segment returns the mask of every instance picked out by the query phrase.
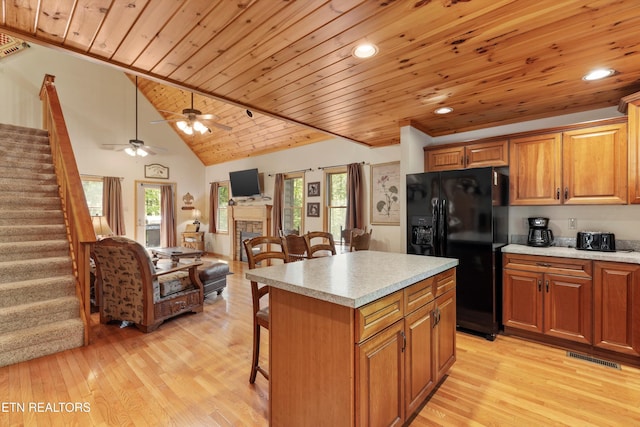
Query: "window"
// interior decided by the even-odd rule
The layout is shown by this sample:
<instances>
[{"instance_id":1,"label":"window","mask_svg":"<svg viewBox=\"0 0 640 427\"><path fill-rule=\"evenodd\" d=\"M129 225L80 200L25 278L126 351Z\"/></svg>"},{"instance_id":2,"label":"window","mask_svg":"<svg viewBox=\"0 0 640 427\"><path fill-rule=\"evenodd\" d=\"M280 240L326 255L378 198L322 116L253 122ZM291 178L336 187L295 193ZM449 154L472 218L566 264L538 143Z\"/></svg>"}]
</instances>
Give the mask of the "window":
<instances>
[{"instance_id":1,"label":"window","mask_svg":"<svg viewBox=\"0 0 640 427\"><path fill-rule=\"evenodd\" d=\"M303 226L304 187L304 179L302 174L290 175L285 175L284 180L283 211L283 222L282 227L285 235L290 234L302 234Z\"/></svg>"},{"instance_id":2,"label":"window","mask_svg":"<svg viewBox=\"0 0 640 427\"><path fill-rule=\"evenodd\" d=\"M85 197L89 210L91 216L103 216L103 182L101 178L95 178L81 177Z\"/></svg>"},{"instance_id":3,"label":"window","mask_svg":"<svg viewBox=\"0 0 640 427\"><path fill-rule=\"evenodd\" d=\"M346 169L342 168L327 172L325 176L326 177L327 197L326 201L327 207L327 229L333 236L335 241L340 241L340 237L341 229L345 227L346 222L347 204L347 176Z\"/></svg>"},{"instance_id":4,"label":"window","mask_svg":"<svg viewBox=\"0 0 640 427\"><path fill-rule=\"evenodd\" d=\"M228 213L229 191L229 182L224 183L219 183L217 195L217 207L216 218L217 222L216 227L216 233L228 233Z\"/></svg>"}]
</instances>

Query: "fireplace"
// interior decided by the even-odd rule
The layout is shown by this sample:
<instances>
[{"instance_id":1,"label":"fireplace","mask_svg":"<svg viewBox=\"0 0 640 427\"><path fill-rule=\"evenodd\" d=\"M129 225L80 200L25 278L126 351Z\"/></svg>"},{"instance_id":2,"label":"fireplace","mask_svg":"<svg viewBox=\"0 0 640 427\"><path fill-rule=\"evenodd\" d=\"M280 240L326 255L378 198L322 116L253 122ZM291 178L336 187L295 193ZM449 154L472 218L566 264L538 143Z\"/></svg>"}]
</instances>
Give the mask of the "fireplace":
<instances>
[{"instance_id":1,"label":"fireplace","mask_svg":"<svg viewBox=\"0 0 640 427\"><path fill-rule=\"evenodd\" d=\"M250 238L261 236L262 234L258 232L252 232L241 230L240 231L240 243L247 239L252 239ZM246 251L244 249L244 245L240 244L240 252L239 257L242 262L247 262L248 260L246 255ZM259 252L261 250L258 248L253 248L254 252L254 254Z\"/></svg>"},{"instance_id":2,"label":"fireplace","mask_svg":"<svg viewBox=\"0 0 640 427\"><path fill-rule=\"evenodd\" d=\"M252 237L261 235L266 236L271 235L271 205L255 205L251 206L233 206L231 210L232 217L231 252L234 260L246 261L242 240L246 237L241 233L253 233Z\"/></svg>"}]
</instances>

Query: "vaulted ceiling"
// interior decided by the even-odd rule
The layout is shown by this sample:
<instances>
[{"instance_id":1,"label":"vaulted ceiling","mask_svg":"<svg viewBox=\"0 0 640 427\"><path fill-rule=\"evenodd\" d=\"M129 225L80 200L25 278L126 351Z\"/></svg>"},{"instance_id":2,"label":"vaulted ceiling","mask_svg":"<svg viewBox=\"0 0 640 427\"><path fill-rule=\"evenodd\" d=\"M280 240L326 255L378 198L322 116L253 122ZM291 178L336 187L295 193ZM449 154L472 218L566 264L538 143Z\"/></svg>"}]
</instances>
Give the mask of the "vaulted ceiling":
<instances>
[{"instance_id":1,"label":"vaulted ceiling","mask_svg":"<svg viewBox=\"0 0 640 427\"><path fill-rule=\"evenodd\" d=\"M232 127L231 132L211 127L212 133L188 137L178 132L206 166L340 136L373 147L399 143L399 127L410 124L432 136L437 136L617 105L620 98L640 90L640 10L637 0L535 0L304 0L2 0L0 31L42 45L58 48L118 67L129 74L142 76L140 90L168 120L190 105L190 93L195 93L194 108L217 115L216 121ZM380 51L371 59L358 59L351 55L354 47L364 41L375 43ZM582 76L596 67L614 68L615 75L600 81L583 81ZM445 105L454 109L449 115L434 115L434 109Z\"/></svg>"}]
</instances>

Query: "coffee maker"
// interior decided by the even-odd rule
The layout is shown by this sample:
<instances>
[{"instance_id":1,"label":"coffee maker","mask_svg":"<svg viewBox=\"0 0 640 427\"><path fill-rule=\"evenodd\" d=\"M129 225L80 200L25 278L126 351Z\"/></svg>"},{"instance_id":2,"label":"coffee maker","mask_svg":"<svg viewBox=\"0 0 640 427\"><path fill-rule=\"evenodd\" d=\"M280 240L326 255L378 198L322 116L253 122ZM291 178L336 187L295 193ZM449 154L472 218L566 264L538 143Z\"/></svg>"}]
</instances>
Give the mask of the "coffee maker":
<instances>
[{"instance_id":1,"label":"coffee maker","mask_svg":"<svg viewBox=\"0 0 640 427\"><path fill-rule=\"evenodd\" d=\"M529 228L527 243L528 246L543 247L547 247L551 245L554 239L552 231L548 228L549 218L536 217L528 218Z\"/></svg>"}]
</instances>

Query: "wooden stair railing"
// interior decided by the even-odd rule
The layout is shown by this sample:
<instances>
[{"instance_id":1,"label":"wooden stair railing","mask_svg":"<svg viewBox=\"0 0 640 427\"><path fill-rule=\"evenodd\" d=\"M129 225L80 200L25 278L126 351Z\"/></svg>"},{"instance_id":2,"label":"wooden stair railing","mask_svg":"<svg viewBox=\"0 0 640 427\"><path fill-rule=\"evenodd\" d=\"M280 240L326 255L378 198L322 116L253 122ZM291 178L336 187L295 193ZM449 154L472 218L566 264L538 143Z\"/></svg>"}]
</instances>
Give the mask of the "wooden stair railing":
<instances>
[{"instance_id":1,"label":"wooden stair railing","mask_svg":"<svg viewBox=\"0 0 640 427\"><path fill-rule=\"evenodd\" d=\"M57 178L70 248L74 274L76 279L76 293L80 299L82 308L80 315L85 325L84 344L89 345L89 324L91 304L90 299L90 252L92 244L97 241L86 201L80 176L54 82L55 76L46 74L40 92L42 106L43 128L49 131L49 137L55 171Z\"/></svg>"}]
</instances>

